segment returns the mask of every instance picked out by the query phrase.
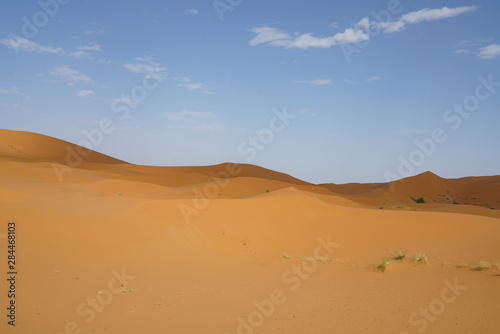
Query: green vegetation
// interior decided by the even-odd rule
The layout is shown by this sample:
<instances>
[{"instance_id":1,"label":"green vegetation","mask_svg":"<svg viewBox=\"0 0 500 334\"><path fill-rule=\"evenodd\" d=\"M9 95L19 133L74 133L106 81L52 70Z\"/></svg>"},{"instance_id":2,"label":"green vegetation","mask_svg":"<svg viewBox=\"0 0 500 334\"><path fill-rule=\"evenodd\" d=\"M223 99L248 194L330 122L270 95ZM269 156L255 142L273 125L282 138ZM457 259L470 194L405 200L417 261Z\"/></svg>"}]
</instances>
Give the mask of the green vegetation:
<instances>
[{"instance_id":1,"label":"green vegetation","mask_svg":"<svg viewBox=\"0 0 500 334\"><path fill-rule=\"evenodd\" d=\"M472 267L471 270L478 271L486 271L490 270L495 266L488 262L481 260L478 264Z\"/></svg>"},{"instance_id":2,"label":"green vegetation","mask_svg":"<svg viewBox=\"0 0 500 334\"><path fill-rule=\"evenodd\" d=\"M375 265L374 269L383 272L385 272L387 265L391 263L391 261L387 259L383 259L383 260L376 265Z\"/></svg>"},{"instance_id":3,"label":"green vegetation","mask_svg":"<svg viewBox=\"0 0 500 334\"><path fill-rule=\"evenodd\" d=\"M395 253L395 257L394 255L393 260L397 261L401 261L406 258L406 254L403 251L399 250Z\"/></svg>"},{"instance_id":4,"label":"green vegetation","mask_svg":"<svg viewBox=\"0 0 500 334\"><path fill-rule=\"evenodd\" d=\"M416 199L416 198L411 197L411 199L417 203L421 204L426 203L426 202L423 197L420 197Z\"/></svg>"},{"instance_id":5,"label":"green vegetation","mask_svg":"<svg viewBox=\"0 0 500 334\"><path fill-rule=\"evenodd\" d=\"M422 263L427 263L427 261L428 259L426 254L424 253L420 254L416 254L414 258L413 257L413 262Z\"/></svg>"}]
</instances>

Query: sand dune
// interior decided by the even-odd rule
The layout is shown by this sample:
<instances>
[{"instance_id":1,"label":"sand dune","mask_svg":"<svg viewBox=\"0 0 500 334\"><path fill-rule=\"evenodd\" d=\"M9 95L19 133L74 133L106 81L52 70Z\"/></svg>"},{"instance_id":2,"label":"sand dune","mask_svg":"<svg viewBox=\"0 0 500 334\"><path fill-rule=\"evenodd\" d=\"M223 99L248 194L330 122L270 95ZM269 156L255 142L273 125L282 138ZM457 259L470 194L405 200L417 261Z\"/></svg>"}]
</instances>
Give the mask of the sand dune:
<instances>
[{"instance_id":1,"label":"sand dune","mask_svg":"<svg viewBox=\"0 0 500 334\"><path fill-rule=\"evenodd\" d=\"M67 152L82 150L75 145L39 134L0 130L0 219L4 222L0 236L7 234L7 221L16 220L18 237L17 327L7 326L5 319L0 325L1 333L138 333L149 332L194 333L433 333L499 333L500 270L494 266L500 259L500 176L445 179L429 172L387 184L314 185L281 173L252 165L226 164L198 167L158 167L133 165L93 151L77 164L67 163ZM393 259L399 250L407 256L399 262ZM471 270L481 261L485 261L484 271ZM58 177L53 167L66 168ZM412 198L424 198L426 203L416 203ZM5 257L1 269L7 272ZM385 271L374 269L383 263Z\"/></svg>"}]
</instances>

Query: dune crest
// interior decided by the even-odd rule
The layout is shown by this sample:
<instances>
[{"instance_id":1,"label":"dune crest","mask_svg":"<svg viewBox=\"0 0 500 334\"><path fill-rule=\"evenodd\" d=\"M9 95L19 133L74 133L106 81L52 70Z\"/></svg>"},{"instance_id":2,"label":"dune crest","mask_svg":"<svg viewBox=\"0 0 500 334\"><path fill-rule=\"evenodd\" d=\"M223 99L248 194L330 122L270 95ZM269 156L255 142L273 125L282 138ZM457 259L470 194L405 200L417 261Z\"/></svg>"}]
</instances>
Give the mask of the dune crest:
<instances>
[{"instance_id":1,"label":"dune crest","mask_svg":"<svg viewBox=\"0 0 500 334\"><path fill-rule=\"evenodd\" d=\"M367 184L315 185L284 174L253 165L228 163L198 167L159 167L134 165L93 151L75 167L65 163L67 152L82 150L75 145L49 137L31 133L0 130L0 217L3 222L16 221L19 230L20 282L19 325L14 329L0 325L1 333L61 333L69 323L84 333L128 333L170 331L174 333L237 333L249 328L255 332L303 333L307 332L390 333L419 330L413 324L411 316L439 298L442 290L455 283L465 287L436 323L429 324L428 333L456 333L457 324L473 333L481 320L481 333L496 333L500 325L497 313L500 297L498 270L495 265L500 259L499 182L498 176L445 179L430 172L390 183ZM54 161L59 161L58 168L68 168L60 179L54 172ZM94 308L86 303L90 300L102 301ZM471 315L471 305L478 305L478 314ZM257 325L251 320L259 314L263 320Z\"/></svg>"}]
</instances>

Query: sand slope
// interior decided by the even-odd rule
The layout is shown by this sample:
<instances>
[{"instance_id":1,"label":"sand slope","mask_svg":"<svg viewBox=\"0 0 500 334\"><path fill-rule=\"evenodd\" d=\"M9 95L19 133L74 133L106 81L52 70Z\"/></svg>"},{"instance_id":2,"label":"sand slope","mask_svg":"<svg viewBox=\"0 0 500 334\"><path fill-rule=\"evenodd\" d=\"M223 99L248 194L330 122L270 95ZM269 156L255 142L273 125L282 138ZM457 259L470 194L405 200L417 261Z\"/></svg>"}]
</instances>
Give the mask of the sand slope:
<instances>
[{"instance_id":1,"label":"sand slope","mask_svg":"<svg viewBox=\"0 0 500 334\"><path fill-rule=\"evenodd\" d=\"M77 164L65 161L68 150L79 151L77 146L56 139L31 133L0 130L0 237L5 237L7 221L17 221L19 269L18 326L7 326L5 319L0 324L0 333L60 333L64 332L99 333L399 333L499 333L500 269L493 267L481 273L470 269L481 260L494 264L500 260L500 223L498 211L486 207L499 208L500 176L448 180L428 173L387 184L314 185L281 173L250 165L224 164L200 167L155 167L134 165L94 152ZM397 251L404 251L406 259L388 262L384 273L373 268L384 259L393 258ZM5 305L7 286L3 281L0 302ZM426 254L427 263L411 261L419 254ZM424 197L426 204L415 203L411 198ZM66 168L58 177L55 167ZM5 257L0 268L7 273ZM5 238L0 238L2 250L6 247Z\"/></svg>"}]
</instances>

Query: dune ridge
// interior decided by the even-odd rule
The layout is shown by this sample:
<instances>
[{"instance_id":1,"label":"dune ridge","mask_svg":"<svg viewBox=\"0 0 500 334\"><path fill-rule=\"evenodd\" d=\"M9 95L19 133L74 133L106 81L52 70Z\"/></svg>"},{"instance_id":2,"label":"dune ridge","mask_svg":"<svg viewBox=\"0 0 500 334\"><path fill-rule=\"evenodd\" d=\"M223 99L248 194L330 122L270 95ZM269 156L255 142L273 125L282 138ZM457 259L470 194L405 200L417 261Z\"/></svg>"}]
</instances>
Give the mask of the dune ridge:
<instances>
[{"instance_id":1,"label":"dune ridge","mask_svg":"<svg viewBox=\"0 0 500 334\"><path fill-rule=\"evenodd\" d=\"M470 177L455 179L444 179L430 172L389 183L363 184L311 184L288 175L253 165L224 163L212 166L190 167L160 167L135 165L92 151L77 166L66 163L67 152L83 150L76 145L34 133L0 130L0 217L3 222L16 221L18 225L20 268L19 324L14 328L0 323L1 333L61 333L70 322L84 333L128 333L169 331L176 333L305 333L417 333L425 326L426 333L497 333L500 323L497 313L500 302L500 271L494 265L500 261L500 176ZM440 303L442 291L452 284L466 287L455 291L453 302ZM54 171L54 164L68 168L61 180ZM486 271L473 270L480 260L491 265ZM120 276L123 281L113 293L110 282ZM375 268L384 259L389 259L383 273ZM427 318L420 311L430 306L432 318ZM426 257L425 263L412 260L423 253ZM404 260L393 260L398 251L405 254ZM89 305L93 298L99 302L95 308ZM445 308L432 313L437 304ZM416 203L421 197L426 203Z\"/></svg>"}]
</instances>

